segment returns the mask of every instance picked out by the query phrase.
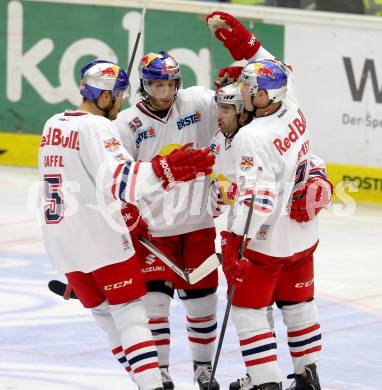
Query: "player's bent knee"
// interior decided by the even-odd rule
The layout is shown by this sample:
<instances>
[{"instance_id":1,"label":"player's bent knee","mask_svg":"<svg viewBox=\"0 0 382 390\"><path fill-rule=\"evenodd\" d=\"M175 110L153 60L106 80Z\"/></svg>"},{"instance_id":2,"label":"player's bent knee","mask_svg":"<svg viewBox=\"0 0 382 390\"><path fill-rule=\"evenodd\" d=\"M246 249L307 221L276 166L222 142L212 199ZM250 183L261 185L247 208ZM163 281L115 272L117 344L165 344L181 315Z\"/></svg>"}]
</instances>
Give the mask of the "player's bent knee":
<instances>
[{"instance_id":1,"label":"player's bent knee","mask_svg":"<svg viewBox=\"0 0 382 390\"><path fill-rule=\"evenodd\" d=\"M143 300L139 299L128 303L115 305L110 305L110 311L115 323L117 330L121 333L127 330L133 330L137 326L141 326L147 323L147 314L142 301Z\"/></svg>"},{"instance_id":2,"label":"player's bent knee","mask_svg":"<svg viewBox=\"0 0 382 390\"><path fill-rule=\"evenodd\" d=\"M286 305L281 308L282 313L284 322L287 326L292 328L296 326L308 325L317 322L318 318L317 308L314 300L309 300L311 301L307 301L291 305Z\"/></svg>"},{"instance_id":3,"label":"player's bent knee","mask_svg":"<svg viewBox=\"0 0 382 390\"><path fill-rule=\"evenodd\" d=\"M183 299L183 303L186 309L187 315L191 317L197 317L209 315L216 313L218 299L217 294L214 292L207 295L200 297L196 294L197 298L193 298ZM190 291L198 291L196 290L187 290ZM207 289L203 289L204 293Z\"/></svg>"},{"instance_id":4,"label":"player's bent knee","mask_svg":"<svg viewBox=\"0 0 382 390\"><path fill-rule=\"evenodd\" d=\"M244 332L250 332L262 330L269 330L270 328L269 322L267 316L268 311L267 307L262 308L258 309L247 308L243 308L235 306L232 306L231 312L233 321L235 326L239 333Z\"/></svg>"},{"instance_id":5,"label":"player's bent knee","mask_svg":"<svg viewBox=\"0 0 382 390\"><path fill-rule=\"evenodd\" d=\"M90 309L93 316L99 325L105 332L109 332L110 326L114 325L113 324L113 319L111 315L110 310L109 304L105 301L103 303L95 307Z\"/></svg>"},{"instance_id":6,"label":"player's bent knee","mask_svg":"<svg viewBox=\"0 0 382 390\"><path fill-rule=\"evenodd\" d=\"M181 289L177 290L178 292L179 298L182 300L188 300L192 299L203 298L213 294L217 292L217 288L204 288L202 289L184 289L186 290Z\"/></svg>"},{"instance_id":7,"label":"player's bent knee","mask_svg":"<svg viewBox=\"0 0 382 390\"><path fill-rule=\"evenodd\" d=\"M153 280L155 281L150 281L146 282L147 291L150 292L158 292L163 293L167 295L171 298L175 297L174 296L174 289L172 283L173 282L162 280Z\"/></svg>"},{"instance_id":8,"label":"player's bent knee","mask_svg":"<svg viewBox=\"0 0 382 390\"><path fill-rule=\"evenodd\" d=\"M143 298L143 302L148 316L149 318L160 317L168 317L170 308L171 298L168 294L161 292L148 292Z\"/></svg>"}]
</instances>

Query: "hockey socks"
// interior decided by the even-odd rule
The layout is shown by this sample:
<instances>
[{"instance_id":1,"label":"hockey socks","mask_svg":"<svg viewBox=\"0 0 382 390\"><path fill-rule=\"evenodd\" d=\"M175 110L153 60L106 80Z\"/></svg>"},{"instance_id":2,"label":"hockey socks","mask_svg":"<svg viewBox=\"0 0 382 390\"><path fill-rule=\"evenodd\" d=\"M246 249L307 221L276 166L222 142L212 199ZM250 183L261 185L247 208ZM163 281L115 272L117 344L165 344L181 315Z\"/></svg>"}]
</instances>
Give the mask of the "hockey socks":
<instances>
[{"instance_id":1,"label":"hockey socks","mask_svg":"<svg viewBox=\"0 0 382 390\"><path fill-rule=\"evenodd\" d=\"M232 310L232 319L235 325L240 341L240 347L245 364L247 372L250 376L254 385L258 385L273 382L278 383L282 381L282 374L277 363L277 349L276 340L273 333L273 329L270 328L269 321L267 317L267 308L259 309L240 308L233 305Z\"/></svg>"},{"instance_id":2,"label":"hockey socks","mask_svg":"<svg viewBox=\"0 0 382 390\"><path fill-rule=\"evenodd\" d=\"M171 299L169 295L161 292L148 292L143 298L144 305L149 319L149 325L158 353L159 366L164 367L169 366L170 338L169 313Z\"/></svg>"},{"instance_id":3,"label":"hockey socks","mask_svg":"<svg viewBox=\"0 0 382 390\"><path fill-rule=\"evenodd\" d=\"M305 366L318 362L321 349L321 330L318 321L318 316L315 302L313 301L299 303L294 305L287 305L282 307L283 318L288 330L288 343L296 374L302 374L305 370Z\"/></svg>"},{"instance_id":4,"label":"hockey socks","mask_svg":"<svg viewBox=\"0 0 382 390\"><path fill-rule=\"evenodd\" d=\"M186 311L187 319L187 328L189 343L193 361L200 362L211 362L215 344L217 329L216 311L217 307L217 294L213 293L201 298L187 299L183 300Z\"/></svg>"}]
</instances>

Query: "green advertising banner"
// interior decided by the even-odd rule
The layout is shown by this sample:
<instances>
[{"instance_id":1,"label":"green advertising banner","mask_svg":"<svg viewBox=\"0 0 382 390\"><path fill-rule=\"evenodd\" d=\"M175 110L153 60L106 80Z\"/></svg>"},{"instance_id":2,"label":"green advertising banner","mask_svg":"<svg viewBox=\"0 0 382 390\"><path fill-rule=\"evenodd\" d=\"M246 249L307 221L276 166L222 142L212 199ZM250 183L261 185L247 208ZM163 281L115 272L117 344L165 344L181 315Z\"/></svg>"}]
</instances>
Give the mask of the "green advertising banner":
<instances>
[{"instance_id":1,"label":"green advertising banner","mask_svg":"<svg viewBox=\"0 0 382 390\"><path fill-rule=\"evenodd\" d=\"M0 155L0 162L11 163L9 144L4 144L1 132L39 135L44 123L48 117L65 109L74 108L80 103L79 86L79 69L87 62L96 58L110 60L127 67L138 31L141 9L106 6L99 6L31 1L0 1L0 67L2 71L0 78L0 104L2 108L0 116ZM182 66L183 86L187 87L195 84L211 86L219 68L231 64L233 60L222 46L210 33L206 25L202 14L152 10L148 9L144 20L144 29L131 76L132 98L127 104L133 104L137 99L135 92L138 85L137 63L145 52L165 50L169 51ZM274 54L283 59L284 27L259 23L252 25L245 23L266 46ZM19 147L23 142L23 138L17 138Z\"/></svg>"}]
</instances>

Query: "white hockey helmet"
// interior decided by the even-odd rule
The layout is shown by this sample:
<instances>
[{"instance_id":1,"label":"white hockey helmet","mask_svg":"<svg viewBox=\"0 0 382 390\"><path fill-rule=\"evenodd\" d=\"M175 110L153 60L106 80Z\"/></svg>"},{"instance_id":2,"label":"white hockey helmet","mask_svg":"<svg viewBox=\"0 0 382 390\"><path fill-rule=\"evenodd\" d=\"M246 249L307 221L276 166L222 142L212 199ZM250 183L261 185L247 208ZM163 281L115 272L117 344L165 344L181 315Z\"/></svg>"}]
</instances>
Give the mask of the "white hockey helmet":
<instances>
[{"instance_id":1,"label":"white hockey helmet","mask_svg":"<svg viewBox=\"0 0 382 390\"><path fill-rule=\"evenodd\" d=\"M240 88L242 84L235 82L218 89L215 94L215 100L218 104L220 103L234 105L236 110L236 114L242 114L244 110L244 100L242 96Z\"/></svg>"},{"instance_id":2,"label":"white hockey helmet","mask_svg":"<svg viewBox=\"0 0 382 390\"><path fill-rule=\"evenodd\" d=\"M126 71L117 65L109 61L101 60L95 60L85 65L81 70L81 77L80 92L83 97L90 101L96 101L104 90L111 91L113 99L116 99L120 93L129 95L129 80Z\"/></svg>"},{"instance_id":3,"label":"white hockey helmet","mask_svg":"<svg viewBox=\"0 0 382 390\"><path fill-rule=\"evenodd\" d=\"M288 76L288 69L285 65L278 61L273 59L261 59L247 64L243 69L239 79L242 83L250 87L250 94L255 95L258 90L266 90L269 98L272 102L278 102L283 100L286 96Z\"/></svg>"},{"instance_id":4,"label":"white hockey helmet","mask_svg":"<svg viewBox=\"0 0 382 390\"><path fill-rule=\"evenodd\" d=\"M152 92L150 86L150 81L163 80L176 80L176 90L181 89L182 78L180 68L180 66L175 59L171 55L164 51L157 53L148 53L142 58L138 67L139 74L142 86L145 92L150 96L152 96Z\"/></svg>"}]
</instances>

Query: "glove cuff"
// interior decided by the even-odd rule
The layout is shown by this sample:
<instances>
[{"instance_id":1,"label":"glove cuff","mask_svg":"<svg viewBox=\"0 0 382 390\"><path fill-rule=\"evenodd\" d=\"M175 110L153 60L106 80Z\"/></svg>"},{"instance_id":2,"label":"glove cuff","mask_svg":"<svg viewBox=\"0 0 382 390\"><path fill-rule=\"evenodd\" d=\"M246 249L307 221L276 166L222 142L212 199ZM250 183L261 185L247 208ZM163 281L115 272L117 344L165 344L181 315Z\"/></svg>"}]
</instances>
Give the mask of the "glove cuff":
<instances>
[{"instance_id":1,"label":"glove cuff","mask_svg":"<svg viewBox=\"0 0 382 390\"><path fill-rule=\"evenodd\" d=\"M250 39L246 42L246 46L248 47L245 53L244 52L244 57L247 61L248 60L254 56L257 52L259 49L261 45L261 43L260 41L256 39L254 35L251 35Z\"/></svg>"},{"instance_id":2,"label":"glove cuff","mask_svg":"<svg viewBox=\"0 0 382 390\"><path fill-rule=\"evenodd\" d=\"M225 41L224 45L230 52L233 58L238 61L244 59L248 60L254 56L257 52L261 46L261 42L254 37L256 36L249 34L244 41L237 45L236 42L231 41Z\"/></svg>"},{"instance_id":3,"label":"glove cuff","mask_svg":"<svg viewBox=\"0 0 382 390\"><path fill-rule=\"evenodd\" d=\"M331 182L325 178L316 176L309 179L308 182L312 183L315 182L319 183L320 186L330 195L329 198L331 198L333 194L333 186Z\"/></svg>"}]
</instances>

